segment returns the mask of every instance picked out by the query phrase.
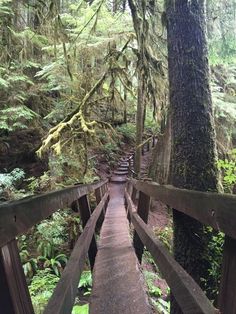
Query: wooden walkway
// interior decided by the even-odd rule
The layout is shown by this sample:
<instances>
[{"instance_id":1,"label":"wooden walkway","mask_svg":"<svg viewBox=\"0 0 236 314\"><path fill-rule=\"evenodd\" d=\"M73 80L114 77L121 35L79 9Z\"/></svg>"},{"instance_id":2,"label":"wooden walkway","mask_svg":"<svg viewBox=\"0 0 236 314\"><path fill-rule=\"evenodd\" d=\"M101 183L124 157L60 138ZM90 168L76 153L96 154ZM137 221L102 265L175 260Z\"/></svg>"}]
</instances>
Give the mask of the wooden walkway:
<instances>
[{"instance_id":1,"label":"wooden walkway","mask_svg":"<svg viewBox=\"0 0 236 314\"><path fill-rule=\"evenodd\" d=\"M126 210L124 204L124 184L114 183L110 183L110 199L102 229L95 264L93 275L93 287L90 302L90 314L144 314L151 313L150 307L148 303L148 299L144 289L145 286L143 280L142 275L139 269L140 266L134 251L129 233L129 227Z\"/></svg>"},{"instance_id":2,"label":"wooden walkway","mask_svg":"<svg viewBox=\"0 0 236 314\"><path fill-rule=\"evenodd\" d=\"M17 237L25 233L36 224L50 216L59 209L71 207L73 211L79 212L84 230L77 241L59 281L45 309L43 314L71 314L78 291L78 284L88 256L93 274L93 286L90 301L90 314L147 314L152 313L140 267L144 246L151 254L155 262L170 288L173 295L184 314L236 314L236 227L236 196L230 195L180 189L170 186L159 185L153 182L130 179L135 174L132 168L133 154L126 158L122 159L110 180L109 186L107 180L91 184L74 186L42 195L35 196L12 202L6 202L0 206L0 290L2 294L0 300L0 314L33 314L34 311L20 259L17 243ZM147 224L148 214L151 198L156 199L212 228L225 234L225 239L218 309L215 308L205 294L191 277L172 256ZM96 208L91 212L89 201L90 193L94 193L97 204ZM126 211L135 231L132 242ZM95 235L98 228L102 224L98 249ZM149 141L146 146L148 151L150 147ZM126 185L128 171L129 179ZM105 218L102 225L104 214Z\"/></svg>"},{"instance_id":3,"label":"wooden walkway","mask_svg":"<svg viewBox=\"0 0 236 314\"><path fill-rule=\"evenodd\" d=\"M124 202L124 192L127 179L129 164L125 158L120 162L118 167L111 178L111 182L109 186L109 190L110 200L108 205L104 222L102 226L93 275L93 285L92 294L90 300L90 314L109 314L113 313L134 314L146 314L151 312L147 297L143 278L139 268L140 267L131 241L129 223L127 219L127 214Z\"/></svg>"}]
</instances>

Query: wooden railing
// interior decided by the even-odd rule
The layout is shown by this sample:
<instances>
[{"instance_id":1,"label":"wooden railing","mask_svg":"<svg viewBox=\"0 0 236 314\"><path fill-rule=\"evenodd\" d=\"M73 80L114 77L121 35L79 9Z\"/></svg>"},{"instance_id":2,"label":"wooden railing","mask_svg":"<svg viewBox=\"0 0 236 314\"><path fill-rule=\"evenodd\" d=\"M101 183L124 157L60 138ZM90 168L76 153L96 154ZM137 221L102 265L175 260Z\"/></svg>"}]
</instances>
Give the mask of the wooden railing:
<instances>
[{"instance_id":1,"label":"wooden railing","mask_svg":"<svg viewBox=\"0 0 236 314\"><path fill-rule=\"evenodd\" d=\"M81 274L88 254L91 268L93 267L97 250L96 242L94 237L96 224L97 224L101 215L106 208L109 198L108 189L108 181L105 181L92 184L74 186L59 191L48 193L43 195L26 198L18 201L4 203L0 208L0 289L1 293L0 302L0 312L6 314L32 314L34 312L19 255L16 237L25 233L36 224L45 219L59 209L71 207L75 211L79 211L82 222L84 228L83 232L77 241L67 264L44 313L53 314L70 313L74 303ZM95 191L97 206L93 212L91 212L89 203L88 194Z\"/></svg>"},{"instance_id":2,"label":"wooden railing","mask_svg":"<svg viewBox=\"0 0 236 314\"><path fill-rule=\"evenodd\" d=\"M236 241L236 196L231 195L206 192L192 191L183 189L179 189L172 186L162 186L152 182L137 181L133 179L128 182L125 195L129 218L133 224L135 229L134 238L134 246L138 258L141 262L144 244L150 252L171 289L176 300L184 313L203 313L207 314L214 313L220 313L213 306L200 288L195 282L174 259L168 251L155 236L151 229L147 225L149 207L151 198L158 200L185 214L194 218L203 224L211 227L218 231L225 233L225 241L223 257L223 264L219 297L219 308L221 313L226 314L235 314L236 312ZM137 209L133 206L137 191L139 195Z\"/></svg>"}]
</instances>

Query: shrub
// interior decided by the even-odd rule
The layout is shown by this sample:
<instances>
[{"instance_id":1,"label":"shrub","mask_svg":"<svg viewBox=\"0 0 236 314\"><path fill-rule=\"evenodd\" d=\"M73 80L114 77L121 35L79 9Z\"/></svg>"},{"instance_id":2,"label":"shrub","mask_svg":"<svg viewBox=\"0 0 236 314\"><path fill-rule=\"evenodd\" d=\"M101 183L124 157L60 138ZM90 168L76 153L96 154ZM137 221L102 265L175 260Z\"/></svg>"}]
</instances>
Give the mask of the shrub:
<instances>
[{"instance_id":1,"label":"shrub","mask_svg":"<svg viewBox=\"0 0 236 314\"><path fill-rule=\"evenodd\" d=\"M134 143L135 141L136 132L136 128L135 124L129 123L125 124L123 124L123 125L116 128L117 132L121 134L125 143Z\"/></svg>"},{"instance_id":2,"label":"shrub","mask_svg":"<svg viewBox=\"0 0 236 314\"><path fill-rule=\"evenodd\" d=\"M221 171L222 169L223 177L223 184L225 192L232 193L234 185L236 184L236 148L235 148L228 153L229 157L229 159L221 160L218 161L218 167Z\"/></svg>"},{"instance_id":3,"label":"shrub","mask_svg":"<svg viewBox=\"0 0 236 314\"><path fill-rule=\"evenodd\" d=\"M51 296L55 287L59 280L60 279L56 275L52 274L50 269L44 269L46 270L42 270L38 271L37 275L34 276L31 283L29 287L30 294L32 299L33 306L36 314L40 314L44 312L43 311Z\"/></svg>"}]
</instances>

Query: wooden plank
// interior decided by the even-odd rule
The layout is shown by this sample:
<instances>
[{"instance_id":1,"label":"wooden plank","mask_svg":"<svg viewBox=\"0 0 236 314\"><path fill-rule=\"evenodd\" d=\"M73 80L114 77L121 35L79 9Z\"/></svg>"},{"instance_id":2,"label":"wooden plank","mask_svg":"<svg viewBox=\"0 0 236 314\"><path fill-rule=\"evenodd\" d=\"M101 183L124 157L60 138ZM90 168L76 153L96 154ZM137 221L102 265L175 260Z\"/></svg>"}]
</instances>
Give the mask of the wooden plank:
<instances>
[{"instance_id":1,"label":"wooden plank","mask_svg":"<svg viewBox=\"0 0 236 314\"><path fill-rule=\"evenodd\" d=\"M77 295L78 285L84 266L86 259L87 254L94 232L97 220L100 215L106 201L108 197L108 191L103 197L101 201L97 207L94 211L86 225L84 230L82 234L77 241L73 251L67 264L62 274L62 276L56 287L52 296L43 314L67 314L71 313L76 295Z\"/></svg>"},{"instance_id":2,"label":"wooden plank","mask_svg":"<svg viewBox=\"0 0 236 314\"><path fill-rule=\"evenodd\" d=\"M225 241L224 247L223 262L221 277L221 281L219 297L219 308L222 314L236 314L236 270L235 272L236 266L236 240L226 236Z\"/></svg>"},{"instance_id":3,"label":"wooden plank","mask_svg":"<svg viewBox=\"0 0 236 314\"><path fill-rule=\"evenodd\" d=\"M83 195L78 201L79 208L81 220L82 220L82 225L83 229L84 229L91 216L91 211L89 202L88 197L87 195ZM97 252L97 246L95 236L93 235L88 252L88 253L90 264L91 269L92 271L95 263L95 259Z\"/></svg>"},{"instance_id":4,"label":"wooden plank","mask_svg":"<svg viewBox=\"0 0 236 314\"><path fill-rule=\"evenodd\" d=\"M105 181L87 185L74 186L58 191L52 192L38 196L28 197L21 200L11 202L7 202L1 205L0 206L0 247L12 240L17 236L26 232L33 226L49 216L54 212L60 208L65 208L71 206L72 202L76 200L82 196L87 194L104 185L107 181L103 182Z\"/></svg>"},{"instance_id":5,"label":"wooden plank","mask_svg":"<svg viewBox=\"0 0 236 314\"><path fill-rule=\"evenodd\" d=\"M25 277L20 259L19 253L16 240L13 240L7 244L0 249L0 289L1 293L0 302L0 312L6 314L30 314L34 313L32 304Z\"/></svg>"},{"instance_id":6,"label":"wooden plank","mask_svg":"<svg viewBox=\"0 0 236 314\"><path fill-rule=\"evenodd\" d=\"M136 189L148 195L153 198L158 200L196 219L206 225L210 225L215 229L223 232L236 240L236 196L228 194L221 194L209 192L202 192L176 188L172 186L163 186L153 182L138 181L133 178L131 181Z\"/></svg>"},{"instance_id":7,"label":"wooden plank","mask_svg":"<svg viewBox=\"0 0 236 314\"><path fill-rule=\"evenodd\" d=\"M142 145L141 152L142 155L146 154L145 153L145 149L144 145Z\"/></svg>"},{"instance_id":8,"label":"wooden plank","mask_svg":"<svg viewBox=\"0 0 236 314\"><path fill-rule=\"evenodd\" d=\"M102 198L101 189L102 188L99 188L95 190L95 195L97 206L99 204Z\"/></svg>"},{"instance_id":9,"label":"wooden plank","mask_svg":"<svg viewBox=\"0 0 236 314\"><path fill-rule=\"evenodd\" d=\"M155 145L155 136L153 136L152 139L152 147L156 146Z\"/></svg>"},{"instance_id":10,"label":"wooden plank","mask_svg":"<svg viewBox=\"0 0 236 314\"><path fill-rule=\"evenodd\" d=\"M139 192L139 197L138 201L137 212L141 219L146 223L148 222L148 217L150 206L150 197L143 193L144 192ZM136 255L141 265L142 260L143 250L144 250L144 246L138 235L136 231L135 230L134 235L133 243Z\"/></svg>"},{"instance_id":11,"label":"wooden plank","mask_svg":"<svg viewBox=\"0 0 236 314\"><path fill-rule=\"evenodd\" d=\"M92 293L90 297L90 303L89 314L149 314L153 313L149 305L142 276L138 266L138 262L131 243L129 227L126 217L126 211L124 207L123 187L120 185L112 185L110 188L111 199L108 206L104 223L102 227L100 236L97 256L93 274L93 282Z\"/></svg>"},{"instance_id":12,"label":"wooden plank","mask_svg":"<svg viewBox=\"0 0 236 314\"><path fill-rule=\"evenodd\" d=\"M152 231L143 221L135 211L134 205L130 197L126 191L125 196L129 205L129 208L132 222L135 228L138 233L140 238L151 254L154 260L168 284L183 313L190 314L215 314L220 312L213 307L212 303L208 300L204 293L191 277L174 259L170 254L163 244L157 239Z\"/></svg>"},{"instance_id":13,"label":"wooden plank","mask_svg":"<svg viewBox=\"0 0 236 314\"><path fill-rule=\"evenodd\" d=\"M100 230L104 220L105 214L105 210L106 204L105 207L104 207L100 216L98 219L96 227L96 232L100 232L98 231ZM96 202L97 206L99 204L102 198L102 190L103 189L99 188L95 190L95 194ZM106 191L107 189L106 184L104 185L105 189Z\"/></svg>"},{"instance_id":14,"label":"wooden plank","mask_svg":"<svg viewBox=\"0 0 236 314\"><path fill-rule=\"evenodd\" d=\"M137 190L133 185L132 191L131 198L134 204L136 203L137 191Z\"/></svg>"}]
</instances>

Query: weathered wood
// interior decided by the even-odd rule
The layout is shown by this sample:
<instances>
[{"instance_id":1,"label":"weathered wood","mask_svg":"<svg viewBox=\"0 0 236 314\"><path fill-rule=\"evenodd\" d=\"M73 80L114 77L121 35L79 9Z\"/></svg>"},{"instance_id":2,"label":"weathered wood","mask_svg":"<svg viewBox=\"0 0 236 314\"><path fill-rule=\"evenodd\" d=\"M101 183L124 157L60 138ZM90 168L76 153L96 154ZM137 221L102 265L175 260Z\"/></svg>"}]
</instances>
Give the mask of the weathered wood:
<instances>
[{"instance_id":1,"label":"weathered wood","mask_svg":"<svg viewBox=\"0 0 236 314\"><path fill-rule=\"evenodd\" d=\"M99 231L103 223L105 215L105 209L106 205L105 205L99 218L98 219L96 227L96 232L100 232ZM95 194L96 202L97 206L99 204L101 200L103 195L102 194L102 188L99 188L95 190ZM105 185L104 184L104 189L107 190L107 186Z\"/></svg>"},{"instance_id":2,"label":"weathered wood","mask_svg":"<svg viewBox=\"0 0 236 314\"><path fill-rule=\"evenodd\" d=\"M148 299L146 294L142 276L139 269L137 260L131 242L128 223L126 217L126 212L124 207L123 188L121 185L112 185L110 188L111 199L108 206L104 223L102 227L100 236L97 256L93 274L93 282L92 293L90 297L90 303L89 314L149 314L153 313L148 303Z\"/></svg>"},{"instance_id":3,"label":"weathered wood","mask_svg":"<svg viewBox=\"0 0 236 314\"><path fill-rule=\"evenodd\" d=\"M91 211L89 202L88 197L87 195L83 195L78 201L79 208L82 225L83 229L84 229L91 216ZM94 265L97 252L97 246L95 236L95 234L92 238L88 252L89 259L90 263L91 270L93 270Z\"/></svg>"},{"instance_id":4,"label":"weathered wood","mask_svg":"<svg viewBox=\"0 0 236 314\"><path fill-rule=\"evenodd\" d=\"M137 212L141 219L146 223L148 222L148 217L150 206L150 197L143 193L144 192L139 192L139 197L138 201ZM137 257L141 265L142 260L143 250L144 250L144 246L138 235L136 231L135 230L134 235L133 243L136 254Z\"/></svg>"},{"instance_id":5,"label":"weathered wood","mask_svg":"<svg viewBox=\"0 0 236 314\"><path fill-rule=\"evenodd\" d=\"M142 145L141 152L143 156L145 152L145 150L144 145Z\"/></svg>"},{"instance_id":6,"label":"weathered wood","mask_svg":"<svg viewBox=\"0 0 236 314\"><path fill-rule=\"evenodd\" d=\"M236 240L226 236L225 240L224 249L223 260L223 264L221 276L221 281L219 297L219 308L222 314L236 314L236 270Z\"/></svg>"},{"instance_id":7,"label":"weathered wood","mask_svg":"<svg viewBox=\"0 0 236 314\"><path fill-rule=\"evenodd\" d=\"M0 312L6 314L30 314L34 313L32 304L25 277L20 259L19 253L16 240L13 240L7 244L0 249L0 290L1 294L0 301Z\"/></svg>"},{"instance_id":8,"label":"weathered wood","mask_svg":"<svg viewBox=\"0 0 236 314\"><path fill-rule=\"evenodd\" d=\"M209 225L215 229L223 232L229 236L236 239L236 196L228 194L221 194L209 192L202 192L176 188L172 186L162 186L153 182L138 181L133 178L131 181L136 189L143 192L151 197L160 201L194 218L204 224Z\"/></svg>"},{"instance_id":9,"label":"weathered wood","mask_svg":"<svg viewBox=\"0 0 236 314\"><path fill-rule=\"evenodd\" d=\"M152 139L152 147L156 146L155 145L155 136L153 136Z\"/></svg>"},{"instance_id":10,"label":"weathered wood","mask_svg":"<svg viewBox=\"0 0 236 314\"><path fill-rule=\"evenodd\" d=\"M134 204L136 203L137 191L137 190L133 185L132 191L131 198Z\"/></svg>"},{"instance_id":11,"label":"weathered wood","mask_svg":"<svg viewBox=\"0 0 236 314\"><path fill-rule=\"evenodd\" d=\"M215 314L220 312L213 307L212 303L208 300L204 293L191 277L185 271L174 259L170 254L163 244L157 239L152 231L143 221L135 211L134 205L126 190L125 196L127 199L128 207L130 211L131 219L135 229L138 233L140 238L151 254L155 262L159 268L162 274L169 286L183 312L187 314Z\"/></svg>"},{"instance_id":12,"label":"weathered wood","mask_svg":"<svg viewBox=\"0 0 236 314\"><path fill-rule=\"evenodd\" d=\"M95 193L96 203L99 204L102 198L101 189L102 188L99 188L95 190Z\"/></svg>"},{"instance_id":13,"label":"weathered wood","mask_svg":"<svg viewBox=\"0 0 236 314\"><path fill-rule=\"evenodd\" d=\"M52 296L43 314L67 314L71 313L75 298L77 294L78 286L79 281L83 270L86 259L87 254L94 232L97 220L100 215L108 197L108 192L103 197L101 201L92 214L76 244L68 262L62 274L62 276L56 287Z\"/></svg>"},{"instance_id":14,"label":"weathered wood","mask_svg":"<svg viewBox=\"0 0 236 314\"><path fill-rule=\"evenodd\" d=\"M17 236L26 232L30 228L44 219L45 219L53 213L60 208L65 208L71 206L72 202L102 186L105 182L105 181L87 185L75 186L71 187L58 191L48 193L43 195L25 198L21 200L11 202L7 202L0 206L0 247L7 243L13 239Z\"/></svg>"}]
</instances>

